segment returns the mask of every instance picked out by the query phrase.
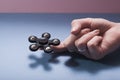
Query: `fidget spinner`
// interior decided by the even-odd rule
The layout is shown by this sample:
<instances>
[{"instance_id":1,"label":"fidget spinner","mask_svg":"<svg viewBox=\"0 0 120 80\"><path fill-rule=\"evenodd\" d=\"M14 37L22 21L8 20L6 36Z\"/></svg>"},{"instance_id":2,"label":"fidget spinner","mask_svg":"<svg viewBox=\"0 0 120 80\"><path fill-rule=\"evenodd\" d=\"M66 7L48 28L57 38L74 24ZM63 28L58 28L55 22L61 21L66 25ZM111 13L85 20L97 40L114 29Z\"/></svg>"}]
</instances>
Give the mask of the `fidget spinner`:
<instances>
[{"instance_id":1,"label":"fidget spinner","mask_svg":"<svg viewBox=\"0 0 120 80\"><path fill-rule=\"evenodd\" d=\"M49 53L53 52L53 48L52 50L51 45L54 46L56 46L60 44L60 40L56 38L50 40L51 35L49 35L51 34L46 32L42 34L41 37L42 38L39 38L33 35L31 36L29 36L28 40L30 41L28 42L34 43L30 45L29 48L31 51L36 51L40 49L40 50L44 50L45 53Z\"/></svg>"}]
</instances>

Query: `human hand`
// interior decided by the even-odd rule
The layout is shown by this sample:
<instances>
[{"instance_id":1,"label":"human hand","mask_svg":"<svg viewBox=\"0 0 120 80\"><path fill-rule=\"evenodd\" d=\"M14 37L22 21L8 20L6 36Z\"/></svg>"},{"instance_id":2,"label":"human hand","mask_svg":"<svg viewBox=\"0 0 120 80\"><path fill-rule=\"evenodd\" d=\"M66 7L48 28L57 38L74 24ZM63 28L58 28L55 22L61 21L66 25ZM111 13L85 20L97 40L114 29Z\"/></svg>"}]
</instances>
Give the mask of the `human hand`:
<instances>
[{"instance_id":1,"label":"human hand","mask_svg":"<svg viewBox=\"0 0 120 80\"><path fill-rule=\"evenodd\" d=\"M78 53L82 54L88 58L92 59L97 60L102 58L109 53L110 53L120 46L119 39L120 41L120 23L117 23L109 21L104 19L98 18L85 18L81 19L77 19L72 21L72 26L71 33L59 46L55 47L53 47L56 52L60 52L68 50L68 51L73 52L73 51L76 52L80 52Z\"/></svg>"}]
</instances>

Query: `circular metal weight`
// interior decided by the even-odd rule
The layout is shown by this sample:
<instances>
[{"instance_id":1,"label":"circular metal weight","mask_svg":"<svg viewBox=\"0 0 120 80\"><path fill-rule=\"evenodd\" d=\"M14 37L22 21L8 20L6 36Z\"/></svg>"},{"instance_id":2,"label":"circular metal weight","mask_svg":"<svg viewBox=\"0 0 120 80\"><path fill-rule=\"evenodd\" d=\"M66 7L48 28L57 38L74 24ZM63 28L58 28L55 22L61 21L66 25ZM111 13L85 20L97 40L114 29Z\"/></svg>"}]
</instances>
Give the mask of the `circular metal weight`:
<instances>
[{"instance_id":1,"label":"circular metal weight","mask_svg":"<svg viewBox=\"0 0 120 80\"><path fill-rule=\"evenodd\" d=\"M55 39L52 40L52 44L55 45L55 46L60 44L60 40L55 38Z\"/></svg>"},{"instance_id":2,"label":"circular metal weight","mask_svg":"<svg viewBox=\"0 0 120 80\"><path fill-rule=\"evenodd\" d=\"M42 34L42 37L49 39L51 37L50 33L48 33L46 32Z\"/></svg>"},{"instance_id":3,"label":"circular metal weight","mask_svg":"<svg viewBox=\"0 0 120 80\"><path fill-rule=\"evenodd\" d=\"M31 36L28 38L29 42L33 43L36 42L37 42L37 37L32 35L33 36Z\"/></svg>"},{"instance_id":4,"label":"circular metal weight","mask_svg":"<svg viewBox=\"0 0 120 80\"><path fill-rule=\"evenodd\" d=\"M30 50L33 51L37 51L39 49L39 45L37 44L31 44L29 47Z\"/></svg>"},{"instance_id":5,"label":"circular metal weight","mask_svg":"<svg viewBox=\"0 0 120 80\"><path fill-rule=\"evenodd\" d=\"M44 52L46 53L50 53L54 50L49 46L45 46L44 48Z\"/></svg>"}]
</instances>

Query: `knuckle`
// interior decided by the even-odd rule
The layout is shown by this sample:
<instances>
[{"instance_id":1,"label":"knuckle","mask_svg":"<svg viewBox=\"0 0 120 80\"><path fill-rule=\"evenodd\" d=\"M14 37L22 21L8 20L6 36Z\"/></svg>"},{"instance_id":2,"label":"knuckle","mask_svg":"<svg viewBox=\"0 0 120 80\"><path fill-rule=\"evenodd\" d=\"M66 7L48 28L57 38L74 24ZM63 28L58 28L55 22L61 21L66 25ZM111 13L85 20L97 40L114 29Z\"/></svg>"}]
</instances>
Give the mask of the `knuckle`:
<instances>
[{"instance_id":1,"label":"knuckle","mask_svg":"<svg viewBox=\"0 0 120 80\"><path fill-rule=\"evenodd\" d=\"M81 41L77 40L76 42L75 40L75 46L77 47L83 44Z\"/></svg>"},{"instance_id":2,"label":"knuckle","mask_svg":"<svg viewBox=\"0 0 120 80\"><path fill-rule=\"evenodd\" d=\"M88 18L90 17L86 18L85 19L89 22L90 22L95 19L93 18Z\"/></svg>"},{"instance_id":3,"label":"knuckle","mask_svg":"<svg viewBox=\"0 0 120 80\"><path fill-rule=\"evenodd\" d=\"M95 20L104 20L106 19L100 18L95 18Z\"/></svg>"},{"instance_id":4,"label":"knuckle","mask_svg":"<svg viewBox=\"0 0 120 80\"><path fill-rule=\"evenodd\" d=\"M87 45L89 47L94 47L96 45L94 43L90 42L88 42Z\"/></svg>"},{"instance_id":5,"label":"knuckle","mask_svg":"<svg viewBox=\"0 0 120 80\"><path fill-rule=\"evenodd\" d=\"M86 20L90 20L94 18L87 17L89 18L86 18Z\"/></svg>"}]
</instances>

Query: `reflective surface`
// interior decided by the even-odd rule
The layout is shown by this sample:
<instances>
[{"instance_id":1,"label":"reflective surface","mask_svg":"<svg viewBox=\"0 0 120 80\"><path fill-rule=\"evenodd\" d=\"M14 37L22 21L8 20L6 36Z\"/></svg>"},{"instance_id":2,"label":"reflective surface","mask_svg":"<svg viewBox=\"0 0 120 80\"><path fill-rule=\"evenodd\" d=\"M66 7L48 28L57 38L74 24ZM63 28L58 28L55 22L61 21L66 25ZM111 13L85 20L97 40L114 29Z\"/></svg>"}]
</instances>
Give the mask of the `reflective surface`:
<instances>
[{"instance_id":1,"label":"reflective surface","mask_svg":"<svg viewBox=\"0 0 120 80\"><path fill-rule=\"evenodd\" d=\"M74 80L94 80L92 79L99 80L120 80L120 50L114 52L110 55L107 56L101 60L97 61L94 61L87 59L84 57L75 53L71 53L67 52L54 54L52 55L46 54L42 51L32 52L28 49L30 44L28 41L28 37L31 35L41 36L42 32L47 32L51 33L51 38L57 38L61 40L62 41L69 35L71 27L71 24L70 26L72 20L77 18L92 17L100 17L114 21L119 22L120 22L120 14L0 14L0 46L1 44L0 51L0 80L67 80L65 79Z\"/></svg>"}]
</instances>

